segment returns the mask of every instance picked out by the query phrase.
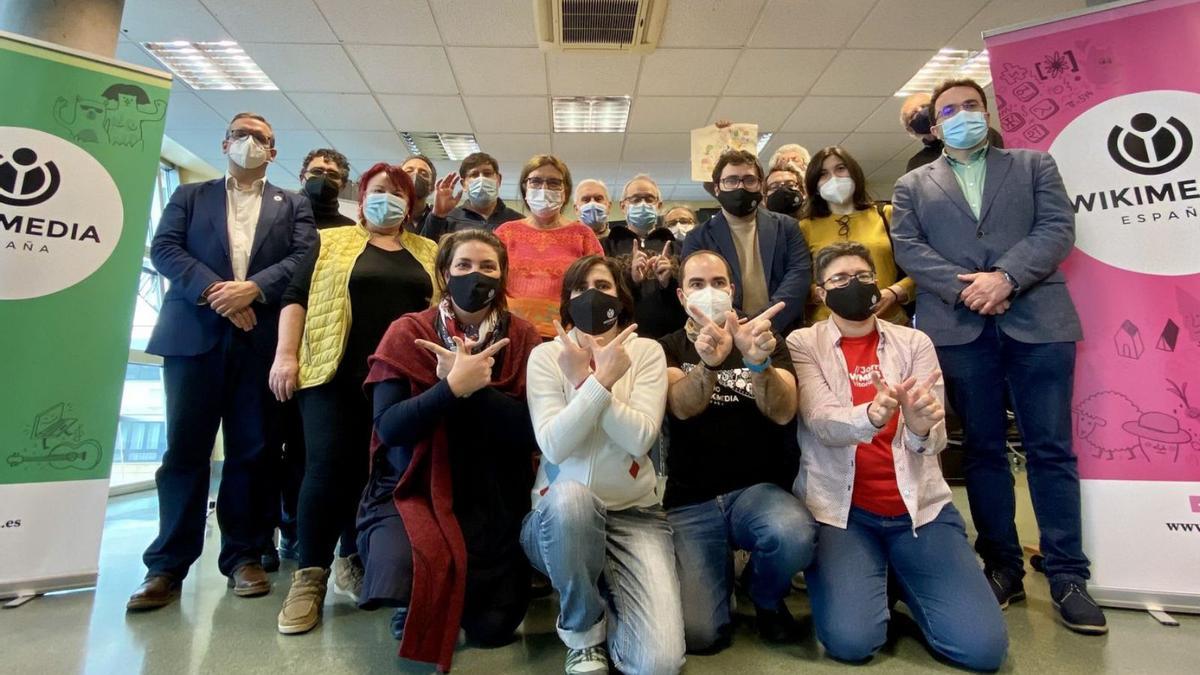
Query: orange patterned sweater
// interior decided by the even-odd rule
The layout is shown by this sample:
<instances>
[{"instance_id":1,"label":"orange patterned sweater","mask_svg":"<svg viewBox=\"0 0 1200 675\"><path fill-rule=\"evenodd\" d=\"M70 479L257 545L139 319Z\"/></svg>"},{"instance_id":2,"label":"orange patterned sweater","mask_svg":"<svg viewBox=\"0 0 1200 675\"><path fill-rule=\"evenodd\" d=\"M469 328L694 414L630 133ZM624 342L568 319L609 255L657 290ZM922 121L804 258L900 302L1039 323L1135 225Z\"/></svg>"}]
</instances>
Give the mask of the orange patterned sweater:
<instances>
[{"instance_id":1,"label":"orange patterned sweater","mask_svg":"<svg viewBox=\"0 0 1200 675\"><path fill-rule=\"evenodd\" d=\"M552 229L540 229L521 220L513 220L500 225L495 231L496 236L506 245L509 259L508 290L510 311L531 323L541 336L551 338L557 335L552 322L559 317L559 302L564 274L572 262L586 255L603 255L603 247L589 227L577 221Z\"/></svg>"}]
</instances>

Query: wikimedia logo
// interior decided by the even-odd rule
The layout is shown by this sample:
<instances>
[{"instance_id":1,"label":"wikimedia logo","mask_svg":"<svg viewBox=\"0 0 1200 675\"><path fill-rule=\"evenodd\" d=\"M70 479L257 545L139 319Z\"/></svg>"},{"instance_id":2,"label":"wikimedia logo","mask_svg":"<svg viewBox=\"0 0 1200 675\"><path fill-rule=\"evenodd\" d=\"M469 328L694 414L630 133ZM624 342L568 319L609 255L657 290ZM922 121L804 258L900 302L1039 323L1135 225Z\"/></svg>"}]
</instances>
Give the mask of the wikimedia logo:
<instances>
[{"instance_id":1,"label":"wikimedia logo","mask_svg":"<svg viewBox=\"0 0 1200 675\"><path fill-rule=\"evenodd\" d=\"M1193 138L1187 126L1174 115L1163 121L1149 112L1139 112L1129 120L1128 126L1114 125L1108 135L1108 152L1115 162L1127 170L1144 175L1156 175L1166 173L1177 168L1187 160L1193 149Z\"/></svg>"}]
</instances>

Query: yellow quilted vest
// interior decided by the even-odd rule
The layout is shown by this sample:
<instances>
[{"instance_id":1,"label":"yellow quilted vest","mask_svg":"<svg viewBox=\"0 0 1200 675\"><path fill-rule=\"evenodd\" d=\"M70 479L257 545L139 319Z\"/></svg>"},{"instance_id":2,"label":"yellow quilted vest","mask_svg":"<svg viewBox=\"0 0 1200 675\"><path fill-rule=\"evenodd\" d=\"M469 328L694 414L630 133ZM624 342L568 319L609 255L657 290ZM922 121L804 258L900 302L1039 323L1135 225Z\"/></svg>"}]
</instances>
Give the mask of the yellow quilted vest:
<instances>
[{"instance_id":1,"label":"yellow quilted vest","mask_svg":"<svg viewBox=\"0 0 1200 675\"><path fill-rule=\"evenodd\" d=\"M344 351L352 319L352 311L349 293L349 279L355 262L367 245L370 234L362 224L319 230L320 248L311 283L304 328L299 351L299 385L301 389L320 385L329 382L336 372ZM420 262L432 279L437 246L433 241L404 230L400 237L400 244Z\"/></svg>"}]
</instances>

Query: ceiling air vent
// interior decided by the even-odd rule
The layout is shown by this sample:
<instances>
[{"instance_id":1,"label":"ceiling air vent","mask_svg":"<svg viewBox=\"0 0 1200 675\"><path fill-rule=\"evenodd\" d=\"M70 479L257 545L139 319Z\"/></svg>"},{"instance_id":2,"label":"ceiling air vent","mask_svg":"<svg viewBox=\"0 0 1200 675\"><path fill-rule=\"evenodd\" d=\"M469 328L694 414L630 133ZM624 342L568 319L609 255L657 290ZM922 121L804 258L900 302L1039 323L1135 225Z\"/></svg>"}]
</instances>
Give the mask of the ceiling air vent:
<instances>
[{"instance_id":1,"label":"ceiling air vent","mask_svg":"<svg viewBox=\"0 0 1200 675\"><path fill-rule=\"evenodd\" d=\"M654 50L660 37L666 13L667 0L534 0L536 28L539 36L539 46L544 50L573 51L621 51L645 54Z\"/></svg>"}]
</instances>

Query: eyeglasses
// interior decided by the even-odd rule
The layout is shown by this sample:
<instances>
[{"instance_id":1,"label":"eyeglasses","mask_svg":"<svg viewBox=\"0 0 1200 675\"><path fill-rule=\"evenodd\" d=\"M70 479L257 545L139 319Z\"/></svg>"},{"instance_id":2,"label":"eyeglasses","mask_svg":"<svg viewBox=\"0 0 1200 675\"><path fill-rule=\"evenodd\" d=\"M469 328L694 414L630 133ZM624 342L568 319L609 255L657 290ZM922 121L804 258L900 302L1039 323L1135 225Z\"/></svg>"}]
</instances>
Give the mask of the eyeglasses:
<instances>
[{"instance_id":1,"label":"eyeglasses","mask_svg":"<svg viewBox=\"0 0 1200 675\"><path fill-rule=\"evenodd\" d=\"M639 193L625 197L625 201L632 205L641 204L657 204L659 200L658 196L648 193Z\"/></svg>"},{"instance_id":2,"label":"eyeglasses","mask_svg":"<svg viewBox=\"0 0 1200 675\"><path fill-rule=\"evenodd\" d=\"M695 221L689 217L682 217L663 221L666 227L670 227L680 225L694 225Z\"/></svg>"},{"instance_id":3,"label":"eyeglasses","mask_svg":"<svg viewBox=\"0 0 1200 675\"><path fill-rule=\"evenodd\" d=\"M537 177L526 178L526 187L534 189L543 189L559 190L564 187L564 180L552 178L546 179Z\"/></svg>"},{"instance_id":4,"label":"eyeglasses","mask_svg":"<svg viewBox=\"0 0 1200 675\"><path fill-rule=\"evenodd\" d=\"M984 104L977 100L966 100L961 104L952 104L944 106L938 110L938 115L939 119L945 119L951 117L961 111L965 111L972 112L979 111L984 109Z\"/></svg>"},{"instance_id":5,"label":"eyeglasses","mask_svg":"<svg viewBox=\"0 0 1200 675\"><path fill-rule=\"evenodd\" d=\"M243 128L229 129L225 138L235 141L248 137L252 137L260 144L268 147L273 146L274 142L273 138L259 132Z\"/></svg>"},{"instance_id":6,"label":"eyeglasses","mask_svg":"<svg viewBox=\"0 0 1200 675\"><path fill-rule=\"evenodd\" d=\"M766 189L768 195L773 193L778 190L783 189L789 189L798 191L800 186L798 182L794 180L786 180L767 184Z\"/></svg>"},{"instance_id":7,"label":"eyeglasses","mask_svg":"<svg viewBox=\"0 0 1200 675\"><path fill-rule=\"evenodd\" d=\"M720 180L719 184L722 189L729 190L733 190L742 187L748 190L757 190L761 184L759 177L752 175L744 176L730 176L724 177Z\"/></svg>"},{"instance_id":8,"label":"eyeglasses","mask_svg":"<svg viewBox=\"0 0 1200 675\"><path fill-rule=\"evenodd\" d=\"M313 167L306 172L309 177L323 177L339 182L344 178L339 171L334 169L327 169L319 167Z\"/></svg>"},{"instance_id":9,"label":"eyeglasses","mask_svg":"<svg viewBox=\"0 0 1200 675\"><path fill-rule=\"evenodd\" d=\"M822 286L828 286L832 285L833 288L843 288L849 285L852 279L858 279L861 283L870 284L876 282L876 276L874 272L865 271L854 274L836 274L829 277L823 282Z\"/></svg>"}]
</instances>

